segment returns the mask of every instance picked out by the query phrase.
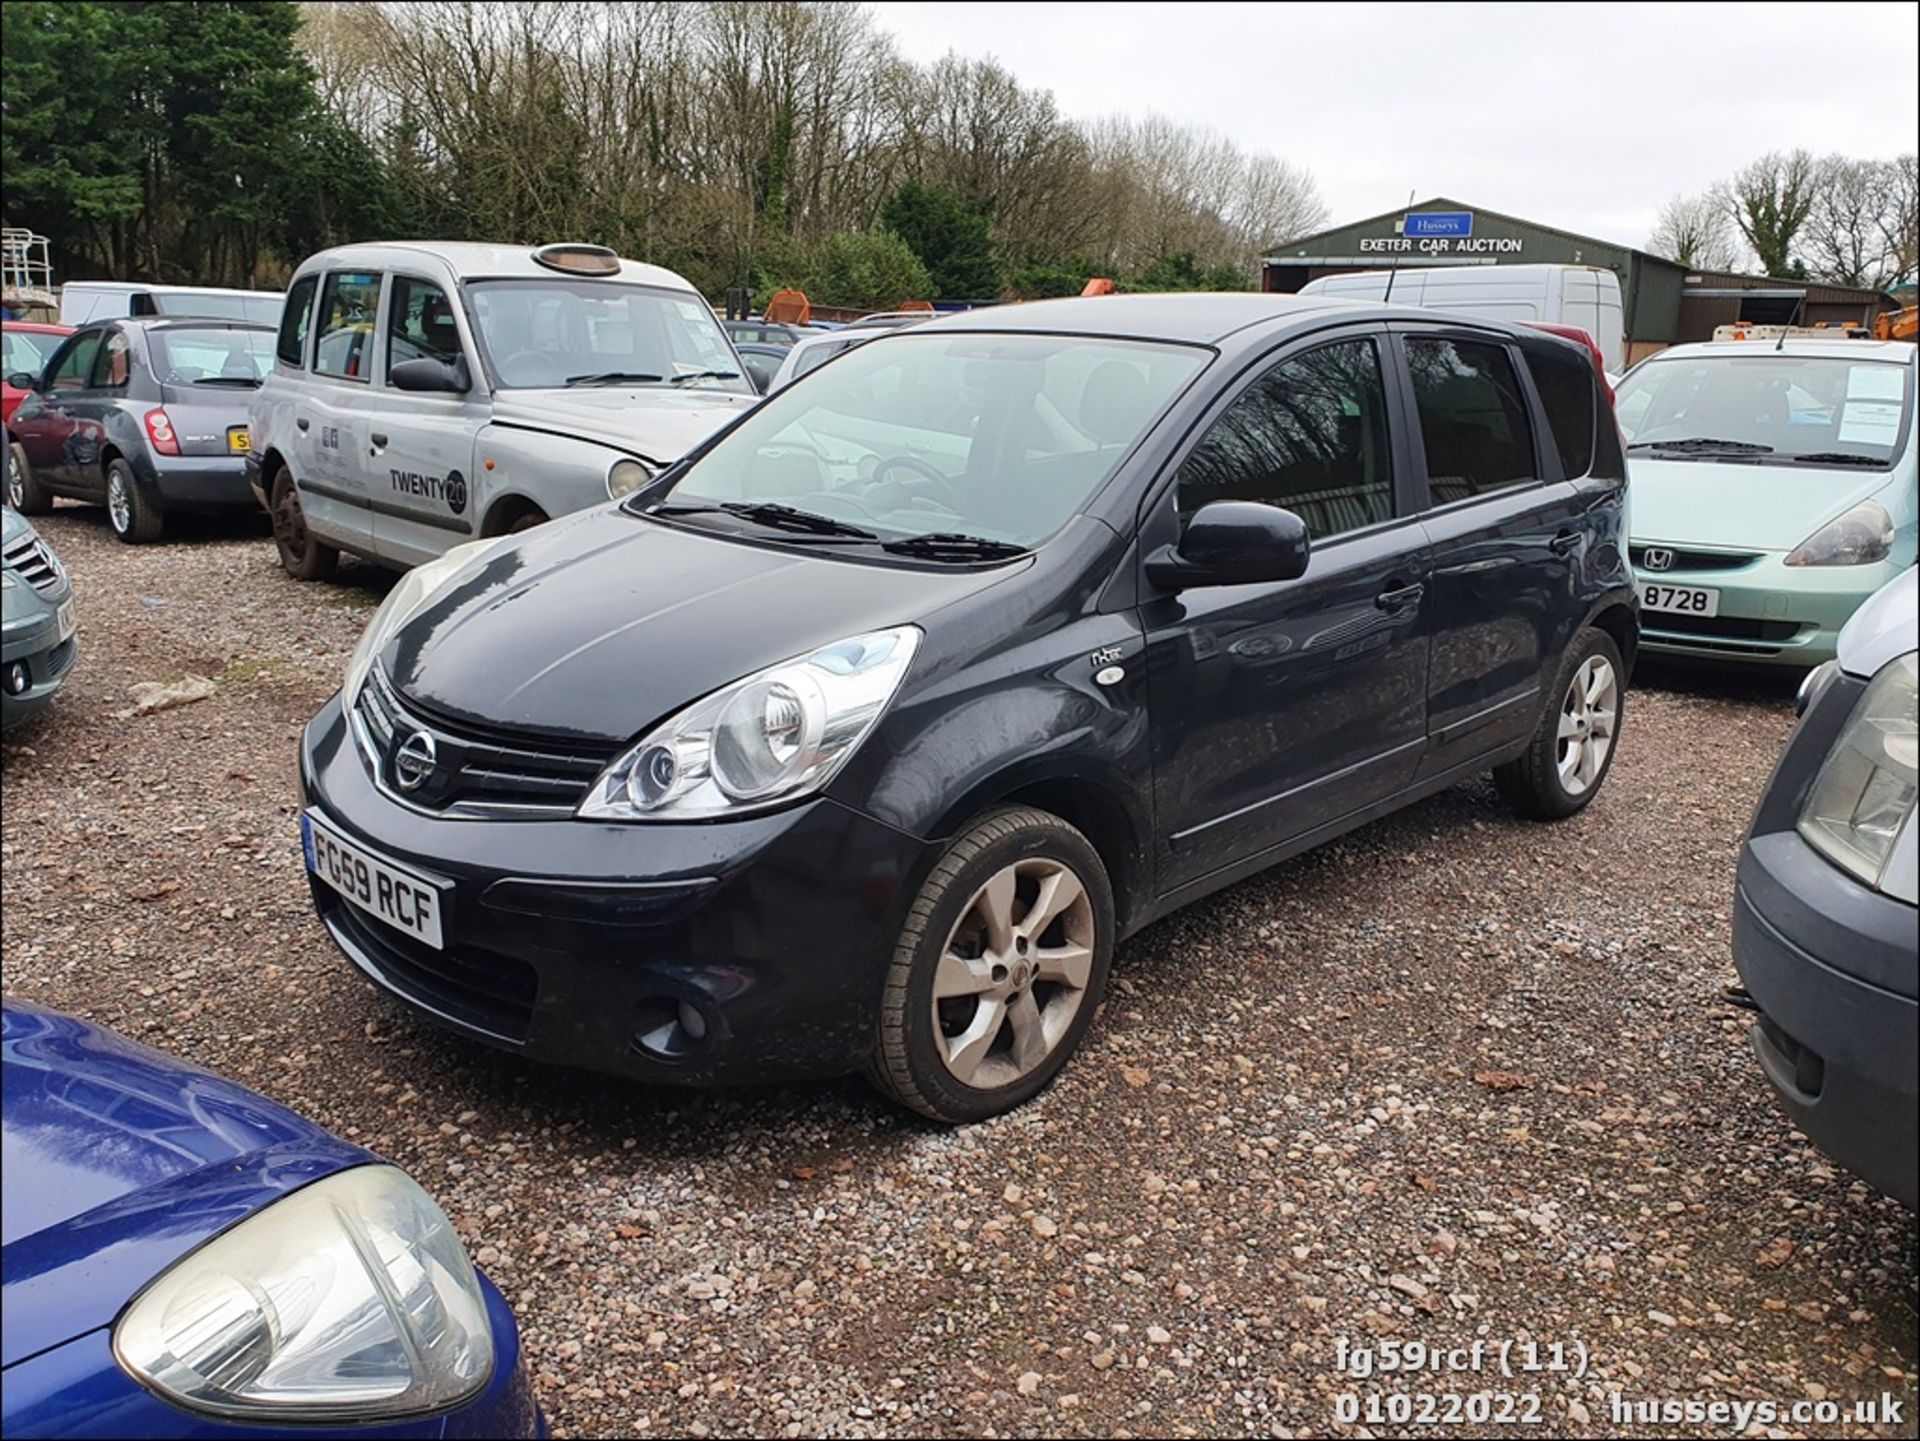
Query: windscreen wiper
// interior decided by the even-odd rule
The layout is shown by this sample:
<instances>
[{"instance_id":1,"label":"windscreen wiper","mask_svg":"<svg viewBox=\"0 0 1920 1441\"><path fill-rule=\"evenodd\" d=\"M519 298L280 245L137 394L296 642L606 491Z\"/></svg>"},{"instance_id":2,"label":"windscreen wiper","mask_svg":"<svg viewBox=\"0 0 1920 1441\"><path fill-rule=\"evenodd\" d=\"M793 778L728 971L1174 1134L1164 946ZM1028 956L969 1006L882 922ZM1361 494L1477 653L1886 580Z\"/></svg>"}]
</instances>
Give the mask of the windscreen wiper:
<instances>
[{"instance_id":1,"label":"windscreen wiper","mask_svg":"<svg viewBox=\"0 0 1920 1441\"><path fill-rule=\"evenodd\" d=\"M959 562L973 562L1006 559L1025 554L1029 548L1009 542L962 533L938 532L883 543L880 548L888 552L924 559Z\"/></svg>"},{"instance_id":2,"label":"windscreen wiper","mask_svg":"<svg viewBox=\"0 0 1920 1441\"><path fill-rule=\"evenodd\" d=\"M730 370L703 370L701 371L681 373L669 378L667 383L677 386L692 381L702 379L739 379L739 372Z\"/></svg>"},{"instance_id":3,"label":"windscreen wiper","mask_svg":"<svg viewBox=\"0 0 1920 1441\"><path fill-rule=\"evenodd\" d=\"M568 377L565 384L570 387L574 386L600 384L657 382L663 379L661 375L650 373L608 371Z\"/></svg>"},{"instance_id":4,"label":"windscreen wiper","mask_svg":"<svg viewBox=\"0 0 1920 1441\"><path fill-rule=\"evenodd\" d=\"M1773 452L1773 446L1736 440L1698 437L1683 439L1639 442L1626 447L1629 453L1648 450L1668 451L1681 453L1698 452L1710 452L1732 454L1765 454Z\"/></svg>"},{"instance_id":5,"label":"windscreen wiper","mask_svg":"<svg viewBox=\"0 0 1920 1441\"><path fill-rule=\"evenodd\" d=\"M831 517L773 502L753 503L727 502L718 504L660 504L648 508L647 514L674 516L705 513L734 515L767 527L813 535L872 541L878 538L874 533Z\"/></svg>"},{"instance_id":6,"label":"windscreen wiper","mask_svg":"<svg viewBox=\"0 0 1920 1441\"><path fill-rule=\"evenodd\" d=\"M1780 458L1793 462L1840 466L1845 465L1882 468L1888 464L1887 460L1857 453L1839 452L1817 452L1785 455Z\"/></svg>"}]
</instances>

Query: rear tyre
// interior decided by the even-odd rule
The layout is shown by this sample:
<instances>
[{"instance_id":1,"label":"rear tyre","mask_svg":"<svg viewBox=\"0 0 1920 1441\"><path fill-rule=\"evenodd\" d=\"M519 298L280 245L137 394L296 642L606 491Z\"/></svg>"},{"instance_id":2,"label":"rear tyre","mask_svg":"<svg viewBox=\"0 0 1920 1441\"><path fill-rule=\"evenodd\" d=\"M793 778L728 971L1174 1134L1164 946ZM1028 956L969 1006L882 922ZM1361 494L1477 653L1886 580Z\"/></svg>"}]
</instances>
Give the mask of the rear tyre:
<instances>
[{"instance_id":1,"label":"rear tyre","mask_svg":"<svg viewBox=\"0 0 1920 1441\"><path fill-rule=\"evenodd\" d=\"M22 515L46 515L53 509L53 497L37 481L22 446L8 439L6 450L6 503Z\"/></svg>"},{"instance_id":2,"label":"rear tyre","mask_svg":"<svg viewBox=\"0 0 1920 1441\"><path fill-rule=\"evenodd\" d=\"M127 544L147 544L161 539L165 526L164 516L156 509L137 483L131 464L123 458L117 457L107 463L105 474L106 503L110 526L118 539Z\"/></svg>"},{"instance_id":3,"label":"rear tyre","mask_svg":"<svg viewBox=\"0 0 1920 1441\"><path fill-rule=\"evenodd\" d=\"M1083 835L1057 816L1024 807L990 812L952 844L930 875L910 909L885 980L871 1077L879 1087L904 1105L936 1120L969 1123L1011 1110L1053 1081L1083 1038L1104 990L1114 942L1115 922L1111 884L1099 856Z\"/></svg>"},{"instance_id":4,"label":"rear tyre","mask_svg":"<svg viewBox=\"0 0 1920 1441\"><path fill-rule=\"evenodd\" d=\"M319 540L307 527L290 470L283 465L275 472L270 491L270 513L277 552L282 567L291 578L304 581L328 580L336 572L340 551Z\"/></svg>"},{"instance_id":5,"label":"rear tyre","mask_svg":"<svg viewBox=\"0 0 1920 1441\"><path fill-rule=\"evenodd\" d=\"M1565 655L1534 737L1524 755L1493 770L1498 791L1521 815L1542 820L1560 819L1581 811L1595 797L1612 764L1624 714L1625 670L1616 644L1607 633L1593 626L1580 630Z\"/></svg>"}]
</instances>

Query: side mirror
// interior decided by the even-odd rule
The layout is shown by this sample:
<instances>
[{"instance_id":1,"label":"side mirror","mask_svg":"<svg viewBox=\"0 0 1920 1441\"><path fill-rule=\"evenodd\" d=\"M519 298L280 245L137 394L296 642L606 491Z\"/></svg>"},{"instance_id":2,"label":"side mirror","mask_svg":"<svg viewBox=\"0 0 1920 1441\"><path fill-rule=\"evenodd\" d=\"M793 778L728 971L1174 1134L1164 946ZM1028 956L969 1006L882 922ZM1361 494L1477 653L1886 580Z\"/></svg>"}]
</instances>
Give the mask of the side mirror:
<instances>
[{"instance_id":1,"label":"side mirror","mask_svg":"<svg viewBox=\"0 0 1920 1441\"><path fill-rule=\"evenodd\" d=\"M6 376L6 384L15 389L26 391L31 391L37 388L38 380L33 374L25 372L16 372Z\"/></svg>"},{"instance_id":2,"label":"side mirror","mask_svg":"<svg viewBox=\"0 0 1920 1441\"><path fill-rule=\"evenodd\" d=\"M1262 503L1242 501L1215 501L1202 506L1189 520L1178 546L1163 546L1147 559L1147 577L1159 590L1173 592L1197 587L1281 582L1298 578L1309 568L1310 538L1306 523L1292 511Z\"/></svg>"},{"instance_id":3,"label":"side mirror","mask_svg":"<svg viewBox=\"0 0 1920 1441\"><path fill-rule=\"evenodd\" d=\"M433 392L463 394L471 390L471 378L464 355L449 363L429 356L403 361L392 366L388 373L388 381L395 389L413 392Z\"/></svg>"}]
</instances>

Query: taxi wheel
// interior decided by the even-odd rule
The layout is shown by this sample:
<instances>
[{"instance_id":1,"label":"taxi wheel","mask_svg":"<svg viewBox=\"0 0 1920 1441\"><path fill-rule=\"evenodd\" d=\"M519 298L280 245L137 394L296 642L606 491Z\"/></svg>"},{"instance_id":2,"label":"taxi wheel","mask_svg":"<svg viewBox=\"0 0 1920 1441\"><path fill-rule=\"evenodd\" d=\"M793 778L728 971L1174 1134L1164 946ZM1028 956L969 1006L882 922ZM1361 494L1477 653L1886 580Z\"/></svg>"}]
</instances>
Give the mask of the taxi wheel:
<instances>
[{"instance_id":1,"label":"taxi wheel","mask_svg":"<svg viewBox=\"0 0 1920 1441\"><path fill-rule=\"evenodd\" d=\"M1058 816L1021 806L990 812L954 842L936 866L910 908L884 985L877 1043L868 1073L879 1087L913 1110L948 1123L976 1122L1019 1106L1048 1085L1070 1058L1090 1026L1105 985L1117 927L1111 885L1099 854L1081 833Z\"/></svg>"},{"instance_id":2,"label":"taxi wheel","mask_svg":"<svg viewBox=\"0 0 1920 1441\"><path fill-rule=\"evenodd\" d=\"M520 515L503 529L503 534L517 534L531 529L546 522L549 518L544 513L537 510L529 510Z\"/></svg>"},{"instance_id":3,"label":"taxi wheel","mask_svg":"<svg viewBox=\"0 0 1920 1441\"><path fill-rule=\"evenodd\" d=\"M276 547L281 565L288 575L296 580L313 581L329 579L338 567L339 550L318 540L307 527L290 470L283 465L275 474L270 494L270 513Z\"/></svg>"},{"instance_id":4,"label":"taxi wheel","mask_svg":"<svg viewBox=\"0 0 1920 1441\"><path fill-rule=\"evenodd\" d=\"M1495 768L1492 776L1501 795L1520 815L1549 821L1571 816L1591 802L1606 777L1615 754L1624 711L1626 674L1617 645L1605 631L1590 626L1578 632L1564 659L1532 742L1519 758Z\"/></svg>"},{"instance_id":5,"label":"taxi wheel","mask_svg":"<svg viewBox=\"0 0 1920 1441\"><path fill-rule=\"evenodd\" d=\"M45 515L53 510L53 497L37 481L22 446L9 440L6 455L6 504L23 515Z\"/></svg>"},{"instance_id":6,"label":"taxi wheel","mask_svg":"<svg viewBox=\"0 0 1920 1441\"><path fill-rule=\"evenodd\" d=\"M131 464L123 458L116 457L107 464L105 472L106 503L110 526L118 539L127 544L147 544L161 539L165 526L165 519L138 486Z\"/></svg>"}]
</instances>

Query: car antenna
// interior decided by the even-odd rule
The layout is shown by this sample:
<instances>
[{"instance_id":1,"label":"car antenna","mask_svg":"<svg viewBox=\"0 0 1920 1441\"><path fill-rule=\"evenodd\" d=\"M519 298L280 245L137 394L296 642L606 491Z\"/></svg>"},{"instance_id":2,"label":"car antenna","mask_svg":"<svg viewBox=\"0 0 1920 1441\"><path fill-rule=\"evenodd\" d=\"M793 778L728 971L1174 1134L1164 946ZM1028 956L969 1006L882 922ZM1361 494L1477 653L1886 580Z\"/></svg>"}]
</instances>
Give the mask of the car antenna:
<instances>
[{"instance_id":1,"label":"car antenna","mask_svg":"<svg viewBox=\"0 0 1920 1441\"><path fill-rule=\"evenodd\" d=\"M1776 353L1782 353L1788 331L1796 325L1801 313L1806 297L1806 292L1803 288L1799 296L1787 326L1783 327L1776 344Z\"/></svg>"},{"instance_id":2,"label":"car antenna","mask_svg":"<svg viewBox=\"0 0 1920 1441\"><path fill-rule=\"evenodd\" d=\"M1383 297L1383 304L1390 304L1391 293L1397 273L1397 257L1395 257L1395 264L1389 268L1389 277ZM1417 190L1410 190L1409 197L1403 216L1401 231L1403 238L1405 234L1406 215L1411 211Z\"/></svg>"}]
</instances>

